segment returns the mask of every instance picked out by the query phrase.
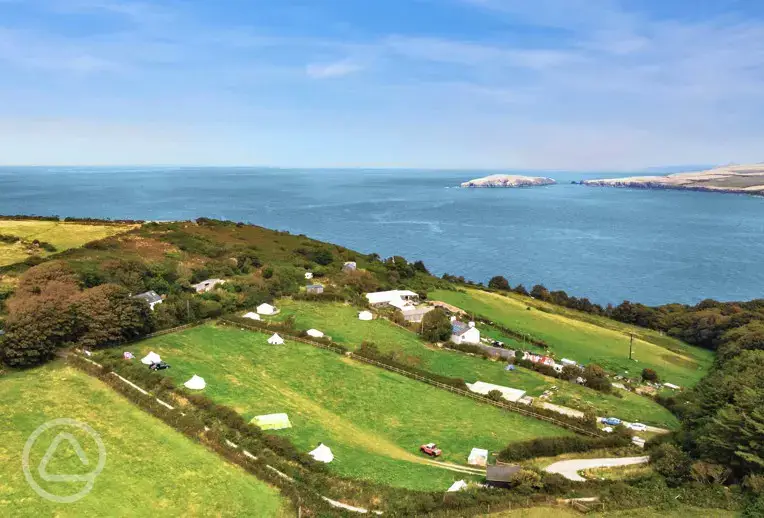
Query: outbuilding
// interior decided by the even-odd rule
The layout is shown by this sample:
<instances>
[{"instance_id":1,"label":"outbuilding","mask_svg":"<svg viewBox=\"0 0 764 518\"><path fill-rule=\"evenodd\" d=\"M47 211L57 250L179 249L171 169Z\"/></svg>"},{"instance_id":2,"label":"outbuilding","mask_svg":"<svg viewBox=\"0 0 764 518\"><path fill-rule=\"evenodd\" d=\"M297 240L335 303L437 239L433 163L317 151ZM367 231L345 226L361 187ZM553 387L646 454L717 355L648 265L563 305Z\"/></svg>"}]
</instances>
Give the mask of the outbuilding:
<instances>
[{"instance_id":1,"label":"outbuilding","mask_svg":"<svg viewBox=\"0 0 764 518\"><path fill-rule=\"evenodd\" d=\"M211 291L221 284L225 283L225 280L221 279L207 279L197 284L191 285L197 293L205 293Z\"/></svg>"},{"instance_id":2,"label":"outbuilding","mask_svg":"<svg viewBox=\"0 0 764 518\"><path fill-rule=\"evenodd\" d=\"M516 465L488 465L486 471L486 484L493 487L497 487L510 488L515 476L521 469L521 467Z\"/></svg>"},{"instance_id":3,"label":"outbuilding","mask_svg":"<svg viewBox=\"0 0 764 518\"><path fill-rule=\"evenodd\" d=\"M311 284L306 286L306 292L309 294L322 294L324 291L324 286L320 284Z\"/></svg>"},{"instance_id":4,"label":"outbuilding","mask_svg":"<svg viewBox=\"0 0 764 518\"><path fill-rule=\"evenodd\" d=\"M476 381L474 384L466 383L466 385L470 391L483 395L486 395L493 391L499 391L504 399L512 402L516 402L525 395L525 391L508 387L480 381Z\"/></svg>"}]
</instances>

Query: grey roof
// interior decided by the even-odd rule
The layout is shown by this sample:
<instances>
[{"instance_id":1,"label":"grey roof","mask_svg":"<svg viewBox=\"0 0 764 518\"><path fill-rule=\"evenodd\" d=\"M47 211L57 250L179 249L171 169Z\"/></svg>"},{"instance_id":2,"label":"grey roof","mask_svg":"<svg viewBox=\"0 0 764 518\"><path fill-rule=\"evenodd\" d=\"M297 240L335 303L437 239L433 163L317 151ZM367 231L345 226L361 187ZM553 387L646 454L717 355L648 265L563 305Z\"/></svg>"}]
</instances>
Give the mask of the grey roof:
<instances>
[{"instance_id":1,"label":"grey roof","mask_svg":"<svg viewBox=\"0 0 764 518\"><path fill-rule=\"evenodd\" d=\"M515 474L521 470L521 467L516 465L489 465L486 469L486 480L490 482L510 482Z\"/></svg>"},{"instance_id":2,"label":"grey roof","mask_svg":"<svg viewBox=\"0 0 764 518\"><path fill-rule=\"evenodd\" d=\"M468 325L458 321L454 321L453 323L452 321L452 334L457 335L462 335L471 329Z\"/></svg>"},{"instance_id":3,"label":"grey roof","mask_svg":"<svg viewBox=\"0 0 764 518\"><path fill-rule=\"evenodd\" d=\"M162 300L161 296L152 290L144 293L139 294L134 296L134 298L139 298L147 301L149 304L158 302Z\"/></svg>"},{"instance_id":4,"label":"grey roof","mask_svg":"<svg viewBox=\"0 0 764 518\"><path fill-rule=\"evenodd\" d=\"M325 287L321 284L311 284L306 286L308 289L313 288L318 288L322 289Z\"/></svg>"}]
</instances>

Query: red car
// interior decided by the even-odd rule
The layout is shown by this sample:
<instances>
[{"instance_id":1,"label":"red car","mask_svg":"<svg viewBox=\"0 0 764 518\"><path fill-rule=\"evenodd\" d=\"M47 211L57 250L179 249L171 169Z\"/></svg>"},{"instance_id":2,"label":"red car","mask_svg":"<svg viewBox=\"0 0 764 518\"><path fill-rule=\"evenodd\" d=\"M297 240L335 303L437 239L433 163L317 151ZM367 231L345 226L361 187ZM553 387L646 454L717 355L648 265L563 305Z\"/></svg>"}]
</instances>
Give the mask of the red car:
<instances>
[{"instance_id":1,"label":"red car","mask_svg":"<svg viewBox=\"0 0 764 518\"><path fill-rule=\"evenodd\" d=\"M437 457L441 455L442 451L438 448L435 443L430 443L420 446L420 451L428 455L433 457Z\"/></svg>"}]
</instances>

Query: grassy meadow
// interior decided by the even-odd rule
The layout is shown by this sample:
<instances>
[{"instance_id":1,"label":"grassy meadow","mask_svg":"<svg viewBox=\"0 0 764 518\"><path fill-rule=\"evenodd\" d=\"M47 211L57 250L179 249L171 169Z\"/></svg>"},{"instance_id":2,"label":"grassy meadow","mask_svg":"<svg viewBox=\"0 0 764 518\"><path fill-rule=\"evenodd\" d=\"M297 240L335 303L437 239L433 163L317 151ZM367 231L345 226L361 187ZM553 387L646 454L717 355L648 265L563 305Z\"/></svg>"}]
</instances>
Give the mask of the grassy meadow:
<instances>
[{"instance_id":1,"label":"grassy meadow","mask_svg":"<svg viewBox=\"0 0 764 518\"><path fill-rule=\"evenodd\" d=\"M418 450L422 443L435 442L444 450L442 460L464 464L472 446L497 451L509 443L544 436L563 436L570 432L541 421L498 409L356 361L302 343L288 341L282 346L267 345L268 335L234 328L206 325L150 339L127 348L140 357L153 350L173 367L163 373L181 384L196 373L208 382L204 394L235 409L249 420L256 415L287 412L294 427L273 433L289 437L300 450L307 452L323 441L336 454L330 468L343 475L416 489L442 489L466 475L430 466Z\"/></svg>"},{"instance_id":2,"label":"grassy meadow","mask_svg":"<svg viewBox=\"0 0 764 518\"><path fill-rule=\"evenodd\" d=\"M566 357L582 363L596 363L613 372L636 375L645 367L654 368L662 380L686 387L693 386L706 372L712 363L713 353L646 330L569 310L561 311L555 306L541 304L530 298L512 295L506 296L474 289L462 291L435 290L428 295L431 300L441 300L454 305L468 313L475 312L509 328L545 341L558 358ZM633 360L628 360L630 333L634 331Z\"/></svg>"},{"instance_id":3,"label":"grassy meadow","mask_svg":"<svg viewBox=\"0 0 764 518\"><path fill-rule=\"evenodd\" d=\"M281 299L276 303L282 312L274 319L282 320L293 314L296 327L301 330L316 328L330 336L334 341L352 349L365 340L373 342L385 353L393 353L406 362L440 375L461 378L470 383L480 380L524 390L531 396L537 396L552 385L557 387L555 395L550 401L582 410L593 410L597 415L606 416L614 415L627 420L671 428L677 425L677 420L668 410L649 399L626 391L620 391L621 397L605 394L574 384L547 377L533 371L521 368L509 372L504 370L506 364L427 345L413 332L394 325L386 320L360 321L357 317L357 308L343 303L312 302Z\"/></svg>"},{"instance_id":4,"label":"grassy meadow","mask_svg":"<svg viewBox=\"0 0 764 518\"><path fill-rule=\"evenodd\" d=\"M8 374L0 378L0 516L47 516L68 517L91 516L243 516L282 517L293 516L288 502L280 497L278 491L195 443L155 418L141 411L101 382L60 362L33 370ZM39 425L56 418L72 418L90 425L100 436L105 445L106 462L90 494L72 504L57 504L39 497L27 483L21 468L22 452L27 439ZM48 473L83 474L91 472L98 456L97 445L87 435L73 428L67 428L77 439L91 463L85 468L72 448L62 442L48 465ZM78 493L84 482L43 482L37 475L37 467L60 428L42 433L31 450L30 465L37 481L48 491L62 495Z\"/></svg>"},{"instance_id":5,"label":"grassy meadow","mask_svg":"<svg viewBox=\"0 0 764 518\"><path fill-rule=\"evenodd\" d=\"M128 225L106 224L102 225L73 223L60 221L17 220L8 220L0 219L0 234L20 237L22 241L11 243L0 242L0 267L23 261L31 255L45 257L54 253L39 249L32 254L29 250L29 244L34 240L50 243L56 248L56 252L61 252L73 248L79 247L86 243L98 240L130 230L135 225Z\"/></svg>"}]
</instances>

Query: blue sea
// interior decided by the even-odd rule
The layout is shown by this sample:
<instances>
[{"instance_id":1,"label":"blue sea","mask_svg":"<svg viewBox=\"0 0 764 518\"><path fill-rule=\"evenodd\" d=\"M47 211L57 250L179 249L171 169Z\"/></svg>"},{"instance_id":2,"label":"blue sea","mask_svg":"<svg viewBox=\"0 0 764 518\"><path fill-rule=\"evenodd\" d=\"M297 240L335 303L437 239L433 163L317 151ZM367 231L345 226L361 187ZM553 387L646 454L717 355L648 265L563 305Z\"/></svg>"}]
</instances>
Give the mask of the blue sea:
<instances>
[{"instance_id":1,"label":"blue sea","mask_svg":"<svg viewBox=\"0 0 764 518\"><path fill-rule=\"evenodd\" d=\"M459 182L489 174L485 171L357 170L301 170L260 168L124 167L0 167L0 214L26 214L157 220L191 219L201 216L241 221L307 235L362 251L422 260L434 274L446 272L485 282L493 275L505 275L512 284L540 284L601 303L629 300L652 304L673 302L694 303L703 299L734 300L764 298L764 198L714 193L596 188L570 184L574 180L614 175L570 173L545 173L559 181L559 185L521 189L457 189Z\"/></svg>"}]
</instances>

